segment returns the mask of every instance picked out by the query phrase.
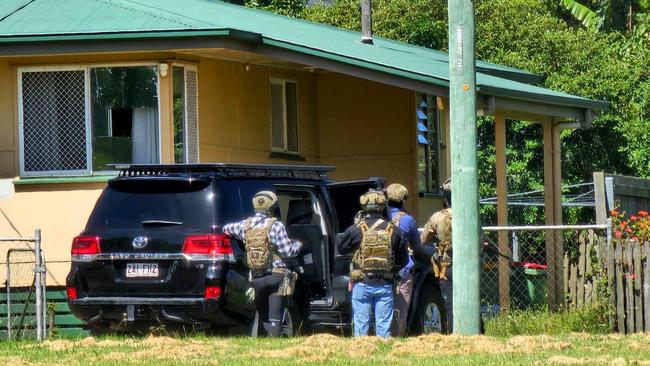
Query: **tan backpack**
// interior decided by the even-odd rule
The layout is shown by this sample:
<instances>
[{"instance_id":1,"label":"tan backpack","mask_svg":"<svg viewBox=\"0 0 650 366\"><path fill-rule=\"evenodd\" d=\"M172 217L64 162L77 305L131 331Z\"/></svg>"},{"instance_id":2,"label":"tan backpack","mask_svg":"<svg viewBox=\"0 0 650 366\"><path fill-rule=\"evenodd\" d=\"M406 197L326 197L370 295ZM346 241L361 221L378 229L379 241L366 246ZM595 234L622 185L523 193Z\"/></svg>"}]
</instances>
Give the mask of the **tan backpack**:
<instances>
[{"instance_id":1,"label":"tan backpack","mask_svg":"<svg viewBox=\"0 0 650 366\"><path fill-rule=\"evenodd\" d=\"M274 218L268 219L267 223L263 226L253 227L252 218L247 218L245 225L245 246L247 254L247 262L249 269L259 271L266 270L272 267L273 260L279 257L272 251L269 234L273 224L278 220Z\"/></svg>"},{"instance_id":2,"label":"tan backpack","mask_svg":"<svg viewBox=\"0 0 650 366\"><path fill-rule=\"evenodd\" d=\"M362 233L363 237L359 248L354 257L357 268L361 270L364 274L390 275L394 266L394 260L392 246L392 233L395 226L389 222L385 229L378 229L379 226L386 221L380 219L369 228L364 220L358 226Z\"/></svg>"},{"instance_id":3,"label":"tan backpack","mask_svg":"<svg viewBox=\"0 0 650 366\"><path fill-rule=\"evenodd\" d=\"M447 208L437 212L431 219L431 223L435 229L435 235L438 240L438 253L437 260L432 260L434 275L438 278L447 280L445 273L447 267L451 265L451 258L449 253L452 248L452 218L451 209Z\"/></svg>"}]
</instances>

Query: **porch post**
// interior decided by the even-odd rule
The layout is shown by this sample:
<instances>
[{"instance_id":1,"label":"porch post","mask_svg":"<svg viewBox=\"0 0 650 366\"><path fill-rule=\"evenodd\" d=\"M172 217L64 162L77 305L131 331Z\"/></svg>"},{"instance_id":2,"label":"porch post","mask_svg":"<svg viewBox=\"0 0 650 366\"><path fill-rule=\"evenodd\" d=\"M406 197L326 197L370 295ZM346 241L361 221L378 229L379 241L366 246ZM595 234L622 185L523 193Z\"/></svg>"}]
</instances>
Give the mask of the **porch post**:
<instances>
[{"instance_id":1,"label":"porch post","mask_svg":"<svg viewBox=\"0 0 650 366\"><path fill-rule=\"evenodd\" d=\"M508 226L507 188L506 169L507 165L506 152L506 120L503 115L497 113L495 116L495 139L496 161L496 179L497 201L497 210L498 226ZM498 231L498 249L500 253L498 269L499 271L499 304L501 310L508 310L510 303L509 295L510 291L510 260L502 255L510 256L510 249L507 231Z\"/></svg>"},{"instance_id":2,"label":"porch post","mask_svg":"<svg viewBox=\"0 0 650 366\"><path fill-rule=\"evenodd\" d=\"M544 148L545 220L546 225L557 225L562 223L561 162L560 127L554 126L552 120L543 123L544 135ZM549 308L555 310L562 306L564 302L563 285L563 246L561 232L553 231L547 231L546 238L547 279L548 299Z\"/></svg>"},{"instance_id":3,"label":"porch post","mask_svg":"<svg viewBox=\"0 0 650 366\"><path fill-rule=\"evenodd\" d=\"M552 120L553 124L552 132L553 136L553 166L554 192L553 196L554 204L554 221L555 225L563 225L562 182L561 166L562 162L561 147L561 125ZM553 262L555 263L556 304L557 308L565 307L564 276L564 248L562 231L554 231L555 258Z\"/></svg>"}]
</instances>

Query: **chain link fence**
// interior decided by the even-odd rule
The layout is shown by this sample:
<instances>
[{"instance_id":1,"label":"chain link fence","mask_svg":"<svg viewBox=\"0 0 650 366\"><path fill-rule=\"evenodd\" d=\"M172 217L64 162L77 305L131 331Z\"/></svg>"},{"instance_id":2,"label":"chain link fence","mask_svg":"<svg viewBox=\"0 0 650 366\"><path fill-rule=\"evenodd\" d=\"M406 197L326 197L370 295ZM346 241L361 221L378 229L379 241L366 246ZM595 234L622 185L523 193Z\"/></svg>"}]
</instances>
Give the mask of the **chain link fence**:
<instances>
[{"instance_id":1,"label":"chain link fence","mask_svg":"<svg viewBox=\"0 0 650 366\"><path fill-rule=\"evenodd\" d=\"M5 293L0 298L4 298L4 304L0 305L0 309L4 308L4 311L0 311L0 321L5 327L5 331L0 333L3 338L11 340L34 338L41 341L45 338L47 333L45 320L47 311L46 300L45 266L41 249L40 230L36 230L34 238L0 238L0 243L5 244L6 253L5 272Z\"/></svg>"},{"instance_id":2,"label":"chain link fence","mask_svg":"<svg viewBox=\"0 0 650 366\"><path fill-rule=\"evenodd\" d=\"M483 227L483 249L481 261L481 300L484 312L498 312L503 309L539 309L574 308L595 302L599 266L606 253L606 243L611 239L609 225L568 225L566 226L531 226Z\"/></svg>"}]
</instances>

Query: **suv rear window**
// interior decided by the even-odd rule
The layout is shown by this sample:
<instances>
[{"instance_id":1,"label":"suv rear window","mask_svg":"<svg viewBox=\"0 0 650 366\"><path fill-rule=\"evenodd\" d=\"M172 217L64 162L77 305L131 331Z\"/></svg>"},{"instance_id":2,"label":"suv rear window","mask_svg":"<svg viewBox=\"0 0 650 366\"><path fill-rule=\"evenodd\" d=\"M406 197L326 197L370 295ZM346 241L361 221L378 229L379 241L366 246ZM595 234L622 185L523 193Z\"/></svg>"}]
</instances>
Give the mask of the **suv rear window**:
<instances>
[{"instance_id":1,"label":"suv rear window","mask_svg":"<svg viewBox=\"0 0 650 366\"><path fill-rule=\"evenodd\" d=\"M133 179L112 181L102 194L97 203L89 219L86 230L117 229L128 229L141 228L145 226L168 226L188 228L209 229L214 223L214 195L209 181L182 179Z\"/></svg>"}]
</instances>

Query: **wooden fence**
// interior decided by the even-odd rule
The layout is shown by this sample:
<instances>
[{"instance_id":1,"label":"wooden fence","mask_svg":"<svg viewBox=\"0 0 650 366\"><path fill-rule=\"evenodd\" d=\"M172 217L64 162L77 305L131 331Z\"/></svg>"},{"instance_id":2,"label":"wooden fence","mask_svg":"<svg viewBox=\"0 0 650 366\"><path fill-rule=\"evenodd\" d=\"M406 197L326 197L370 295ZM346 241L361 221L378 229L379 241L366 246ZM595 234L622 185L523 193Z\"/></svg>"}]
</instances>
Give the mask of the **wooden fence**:
<instances>
[{"instance_id":1,"label":"wooden fence","mask_svg":"<svg viewBox=\"0 0 650 366\"><path fill-rule=\"evenodd\" d=\"M606 255L607 281L610 296L609 301L615 310L609 319L613 330L623 333L650 332L650 246L648 242L641 244L637 241L625 240L615 240Z\"/></svg>"},{"instance_id":2,"label":"wooden fence","mask_svg":"<svg viewBox=\"0 0 650 366\"><path fill-rule=\"evenodd\" d=\"M598 258L605 258L606 254L606 239L602 236L596 235L593 230L578 232L577 240L570 241L576 244L574 248L565 247L565 253L563 266L564 270L564 276L563 280L565 299L565 309L574 309L593 304L597 301L597 286L602 274L602 261Z\"/></svg>"}]
</instances>

